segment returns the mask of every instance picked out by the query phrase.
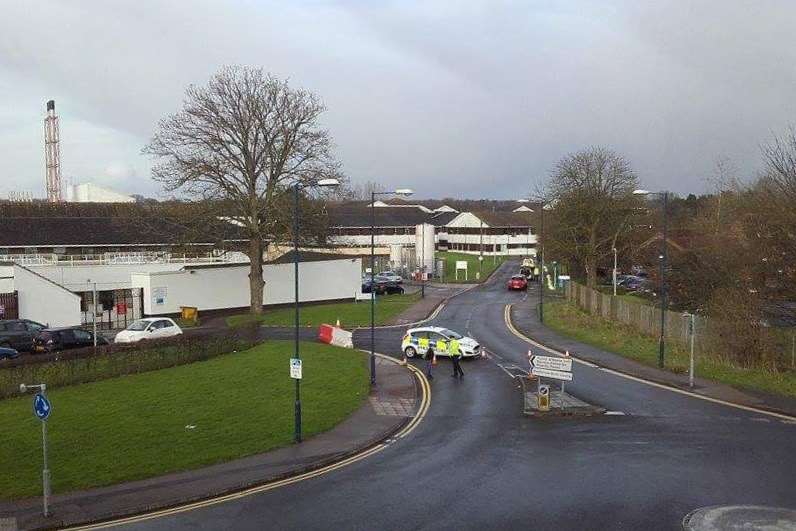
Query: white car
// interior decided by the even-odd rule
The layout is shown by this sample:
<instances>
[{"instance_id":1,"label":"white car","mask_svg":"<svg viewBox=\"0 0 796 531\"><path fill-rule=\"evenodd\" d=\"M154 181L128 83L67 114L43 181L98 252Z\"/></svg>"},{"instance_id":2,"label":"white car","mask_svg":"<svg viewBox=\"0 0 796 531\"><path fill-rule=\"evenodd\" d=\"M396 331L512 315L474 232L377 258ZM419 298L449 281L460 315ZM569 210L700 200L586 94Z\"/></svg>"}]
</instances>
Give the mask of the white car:
<instances>
[{"instance_id":1,"label":"white car","mask_svg":"<svg viewBox=\"0 0 796 531\"><path fill-rule=\"evenodd\" d=\"M390 282L401 283L403 282L403 278L398 274L394 272L390 271L387 271L376 274L376 279L383 279Z\"/></svg>"},{"instance_id":2,"label":"white car","mask_svg":"<svg viewBox=\"0 0 796 531\"><path fill-rule=\"evenodd\" d=\"M132 343L144 340L165 338L180 335L184 332L171 318L159 318L147 318L139 319L130 324L127 328L116 335L114 341L116 343Z\"/></svg>"},{"instance_id":3,"label":"white car","mask_svg":"<svg viewBox=\"0 0 796 531\"><path fill-rule=\"evenodd\" d=\"M427 345L433 346L437 356L452 356L448 348L452 339L458 340L460 351L464 357L476 357L481 355L481 347L475 339L464 336L444 327L429 327L415 328L407 330L403 337L402 343L401 347L407 358L412 358L418 355L423 356L427 351ZM441 351L437 346L439 341L445 341L445 350Z\"/></svg>"}]
</instances>

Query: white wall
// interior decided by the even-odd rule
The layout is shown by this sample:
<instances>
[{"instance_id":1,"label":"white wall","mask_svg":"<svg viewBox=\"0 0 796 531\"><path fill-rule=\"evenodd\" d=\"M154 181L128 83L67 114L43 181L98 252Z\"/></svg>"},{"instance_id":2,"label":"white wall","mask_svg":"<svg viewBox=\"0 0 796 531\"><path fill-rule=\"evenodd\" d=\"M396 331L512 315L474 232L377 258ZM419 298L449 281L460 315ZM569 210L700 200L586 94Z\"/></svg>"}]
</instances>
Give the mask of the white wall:
<instances>
[{"instance_id":1,"label":"white wall","mask_svg":"<svg viewBox=\"0 0 796 531\"><path fill-rule=\"evenodd\" d=\"M146 264L99 264L64 266L44 265L27 267L33 271L59 284L72 291L80 292L85 291L91 291L92 288L88 281L96 282L98 291L117 289L130 289L131 285L131 277L132 273L145 272L177 271L183 268L186 264L178 263L150 263Z\"/></svg>"},{"instance_id":2,"label":"white wall","mask_svg":"<svg viewBox=\"0 0 796 531\"><path fill-rule=\"evenodd\" d=\"M249 305L249 265L157 272L133 273L132 286L143 288L144 314L151 315L178 313L181 306L194 306L202 310L210 310L245 307ZM361 258L301 263L299 273L300 285L299 298L303 302L345 299L353 299L361 288ZM294 289L293 264L269 264L264 266L263 276L265 281L264 304L269 305L291 303L294 299ZM161 304L155 299L163 299Z\"/></svg>"},{"instance_id":3,"label":"white wall","mask_svg":"<svg viewBox=\"0 0 796 531\"><path fill-rule=\"evenodd\" d=\"M72 326L81 324L80 297L59 285L21 266L13 265L13 290L18 291L19 314L20 318L28 319L53 326ZM0 276L8 276L0 271Z\"/></svg>"}]
</instances>

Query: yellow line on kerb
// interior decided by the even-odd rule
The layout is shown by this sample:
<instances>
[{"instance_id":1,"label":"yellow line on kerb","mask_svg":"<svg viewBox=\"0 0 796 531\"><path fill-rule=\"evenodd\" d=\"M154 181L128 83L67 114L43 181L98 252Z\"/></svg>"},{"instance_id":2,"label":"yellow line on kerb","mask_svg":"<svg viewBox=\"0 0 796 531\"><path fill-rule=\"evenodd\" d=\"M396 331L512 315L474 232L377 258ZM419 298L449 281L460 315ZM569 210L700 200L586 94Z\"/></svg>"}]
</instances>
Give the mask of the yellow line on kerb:
<instances>
[{"instance_id":1,"label":"yellow line on kerb","mask_svg":"<svg viewBox=\"0 0 796 531\"><path fill-rule=\"evenodd\" d=\"M648 380L608 368L599 365L593 362L583 360L571 355L569 357L576 362L586 366L599 368L602 371L630 380L654 387L690 397L738 409L789 421L796 421L796 417L740 404L706 396L671 386ZM537 342L526 336L516 329L511 321L510 312L512 304L507 304L504 311L504 317L505 323L510 332L524 341L534 346L559 355L563 355L564 353Z\"/></svg>"},{"instance_id":2,"label":"yellow line on kerb","mask_svg":"<svg viewBox=\"0 0 796 531\"><path fill-rule=\"evenodd\" d=\"M203 508L239 499L279 488L324 475L353 464L376 454L387 448L390 444L380 443L359 453L340 461L315 470L284 479L249 488L241 491L179 506L115 520L67 528L71 530L83 530L102 529L136 523L177 514ZM426 415L431 403L431 390L429 382L423 373L411 365L407 365L408 369L412 372L419 382L422 393L421 401L417 413L409 423L395 435L391 439L399 439L407 436L416 428ZM376 353L377 356L394 361L391 357Z\"/></svg>"}]
</instances>

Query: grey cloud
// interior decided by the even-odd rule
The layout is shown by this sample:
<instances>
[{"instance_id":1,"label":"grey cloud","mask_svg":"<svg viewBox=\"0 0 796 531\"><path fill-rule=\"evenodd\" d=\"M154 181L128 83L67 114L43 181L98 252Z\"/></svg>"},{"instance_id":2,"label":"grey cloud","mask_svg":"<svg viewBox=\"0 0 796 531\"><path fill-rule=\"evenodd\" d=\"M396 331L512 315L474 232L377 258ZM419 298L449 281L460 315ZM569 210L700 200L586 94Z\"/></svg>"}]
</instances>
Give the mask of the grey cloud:
<instances>
[{"instance_id":1,"label":"grey cloud","mask_svg":"<svg viewBox=\"0 0 796 531\"><path fill-rule=\"evenodd\" d=\"M335 137L345 169L354 180L376 180L415 187L421 196L513 197L523 195L566 152L593 144L605 144L627 155L648 187L668 188L683 193L703 191L713 160L720 155L731 157L745 175L759 167L758 144L796 118L796 101L792 97L796 48L790 45L796 10L794 2L673 1L643 2L397 1L381 3L353 1L161 3L153 0L138 2L22 2L9 5L0 27L0 85L7 93L0 109L0 137L11 143L6 162L11 174L0 181L0 194L13 187L38 189L42 176L41 146L31 149L31 122L38 128L45 99L56 97L72 151L63 158L82 179L99 178L112 163L136 171L113 181L121 190L154 193L157 187L145 178L149 162L138 153L160 117L177 109L187 83L202 83L225 62L258 65L321 94L330 109L324 120Z\"/></svg>"}]
</instances>

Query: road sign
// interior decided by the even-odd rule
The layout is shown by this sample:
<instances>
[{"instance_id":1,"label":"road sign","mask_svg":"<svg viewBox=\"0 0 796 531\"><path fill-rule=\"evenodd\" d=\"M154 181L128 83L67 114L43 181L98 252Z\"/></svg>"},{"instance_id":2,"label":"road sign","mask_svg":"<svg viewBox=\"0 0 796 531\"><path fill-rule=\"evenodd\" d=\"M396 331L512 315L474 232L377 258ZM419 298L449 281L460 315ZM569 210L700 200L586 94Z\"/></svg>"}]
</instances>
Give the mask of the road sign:
<instances>
[{"instance_id":1,"label":"road sign","mask_svg":"<svg viewBox=\"0 0 796 531\"><path fill-rule=\"evenodd\" d=\"M572 381L572 373L563 371L546 369L537 367L534 367L531 371L533 375L555 379L568 381Z\"/></svg>"},{"instance_id":2,"label":"road sign","mask_svg":"<svg viewBox=\"0 0 796 531\"><path fill-rule=\"evenodd\" d=\"M532 366L537 368L550 370L571 372L572 364L572 360L564 358L543 356L531 356L531 362Z\"/></svg>"},{"instance_id":3,"label":"road sign","mask_svg":"<svg viewBox=\"0 0 796 531\"><path fill-rule=\"evenodd\" d=\"M33 407L35 415L41 420L46 420L50 414L51 410L51 405L48 399L41 393L37 393L34 397Z\"/></svg>"},{"instance_id":4,"label":"road sign","mask_svg":"<svg viewBox=\"0 0 796 531\"><path fill-rule=\"evenodd\" d=\"M294 379L302 379L302 359L292 358L290 361L290 377Z\"/></svg>"}]
</instances>

